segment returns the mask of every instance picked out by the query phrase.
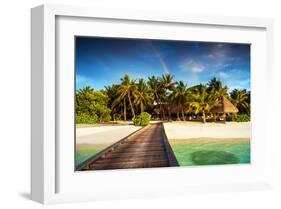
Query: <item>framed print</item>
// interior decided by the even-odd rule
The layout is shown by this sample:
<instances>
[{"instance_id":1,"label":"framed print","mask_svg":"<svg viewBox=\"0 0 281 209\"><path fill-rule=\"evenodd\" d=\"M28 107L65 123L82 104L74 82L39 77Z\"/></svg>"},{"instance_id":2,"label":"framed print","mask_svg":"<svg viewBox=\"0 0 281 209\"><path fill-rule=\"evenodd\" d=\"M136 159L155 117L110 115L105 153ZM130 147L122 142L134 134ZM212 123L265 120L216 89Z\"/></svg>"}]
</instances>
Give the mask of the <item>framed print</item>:
<instances>
[{"instance_id":1,"label":"framed print","mask_svg":"<svg viewBox=\"0 0 281 209\"><path fill-rule=\"evenodd\" d=\"M270 188L271 175L270 146L268 122L269 116L262 113L265 108L271 107L265 100L274 94L270 81L274 75L272 66L273 24L271 19L182 15L124 11L113 11L65 6L45 5L32 9L32 178L31 193L32 199L44 203L108 199L220 191L240 191Z\"/></svg>"}]
</instances>

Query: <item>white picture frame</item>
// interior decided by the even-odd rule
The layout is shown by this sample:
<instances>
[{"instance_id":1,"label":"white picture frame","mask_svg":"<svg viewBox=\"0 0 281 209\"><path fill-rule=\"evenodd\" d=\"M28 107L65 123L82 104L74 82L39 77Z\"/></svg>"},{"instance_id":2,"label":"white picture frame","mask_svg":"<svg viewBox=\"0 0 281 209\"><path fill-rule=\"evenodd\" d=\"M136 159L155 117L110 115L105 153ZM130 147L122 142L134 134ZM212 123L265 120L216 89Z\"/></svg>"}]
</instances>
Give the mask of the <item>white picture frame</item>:
<instances>
[{"instance_id":1,"label":"white picture frame","mask_svg":"<svg viewBox=\"0 0 281 209\"><path fill-rule=\"evenodd\" d=\"M31 9L31 20L32 60L31 65L32 95L31 108L32 112L31 149L31 199L43 203L49 203L123 198L210 192L243 191L271 188L272 163L270 159L270 141L268 135L270 131L266 124L270 116L264 116L259 111L262 106L267 104L270 109L270 104L262 103L261 99L262 95L268 98L274 94L270 80L274 77L273 64L273 20L269 19L178 14L156 13L140 11L130 11L51 5L44 5ZM64 109L73 111L74 107L69 92L73 92L74 74L63 70L64 63L70 62L74 63L73 57L74 51L68 42L60 41L62 36L67 40L81 32L82 35L91 35L124 37L167 38L173 39L184 38L169 32L169 26L177 30L183 30L187 26L191 26L200 31L200 27L205 27L211 30L207 37L204 32L192 39L214 41L219 38L223 42L239 42L253 43L257 48L257 55L253 54L253 60L252 67L257 69L251 79L253 91L252 104L257 103L253 108L252 119L254 123L252 127L252 138L261 138L253 144L254 153L254 161L249 167L226 166L208 167L192 169L188 173L186 168L142 169L127 171L100 171L95 174L90 172L76 173L67 167L65 159L72 155L71 147L67 146L64 141L65 136L74 136L74 127L63 121L65 115L60 107L64 101L71 101ZM94 190L85 187L90 179L97 179ZM168 33L156 34L152 28L158 28ZM95 30L87 24L94 24L95 20L100 21ZM218 34L223 30L227 30L225 38ZM117 23L123 23L118 30L113 25ZM179 184L186 177L193 180ZM139 24L135 28L129 29L130 24ZM69 160L72 165L74 156ZM143 183L150 177L147 184ZM166 179L174 178L173 182ZM62 58L60 52L66 55ZM133 178L139 178L137 183ZM148 30L140 32L144 28ZM65 149L62 153L62 145Z\"/></svg>"}]
</instances>

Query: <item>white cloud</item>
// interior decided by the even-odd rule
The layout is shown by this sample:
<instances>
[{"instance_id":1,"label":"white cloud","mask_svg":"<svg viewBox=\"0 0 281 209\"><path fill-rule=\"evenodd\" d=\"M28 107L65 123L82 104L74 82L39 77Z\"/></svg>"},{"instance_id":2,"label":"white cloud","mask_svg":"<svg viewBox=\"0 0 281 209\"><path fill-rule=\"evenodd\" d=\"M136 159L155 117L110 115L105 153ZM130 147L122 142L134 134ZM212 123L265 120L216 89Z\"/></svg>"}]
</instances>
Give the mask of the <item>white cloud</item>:
<instances>
[{"instance_id":1,"label":"white cloud","mask_svg":"<svg viewBox=\"0 0 281 209\"><path fill-rule=\"evenodd\" d=\"M205 68L202 66L194 66L192 67L191 68L192 72L198 73L202 72Z\"/></svg>"},{"instance_id":2,"label":"white cloud","mask_svg":"<svg viewBox=\"0 0 281 209\"><path fill-rule=\"evenodd\" d=\"M206 69L205 66L199 63L194 61L195 60L186 60L185 62L180 65L180 69L184 71L192 71L194 73L198 73L202 72Z\"/></svg>"}]
</instances>

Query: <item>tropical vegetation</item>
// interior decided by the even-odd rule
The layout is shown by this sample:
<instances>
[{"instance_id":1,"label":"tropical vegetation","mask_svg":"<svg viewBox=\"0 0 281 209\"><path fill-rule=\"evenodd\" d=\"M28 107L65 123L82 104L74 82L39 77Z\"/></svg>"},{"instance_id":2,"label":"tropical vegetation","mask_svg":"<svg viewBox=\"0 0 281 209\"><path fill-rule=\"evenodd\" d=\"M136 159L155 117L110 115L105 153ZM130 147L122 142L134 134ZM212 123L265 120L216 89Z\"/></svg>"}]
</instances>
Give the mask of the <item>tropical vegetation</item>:
<instances>
[{"instance_id":1,"label":"tropical vegetation","mask_svg":"<svg viewBox=\"0 0 281 209\"><path fill-rule=\"evenodd\" d=\"M207 84L201 84L189 87L184 81L175 81L173 74L165 74L159 77L153 76L147 78L147 80L142 78L137 80L133 79L127 74L121 79L119 83L107 86L102 90L95 90L88 86L78 90L76 93L76 123L97 123L122 120L133 120L136 125L145 118L161 120L180 120L184 121L199 118L205 123L210 116L214 116L211 109L221 104L223 97L227 98L238 110L238 114L228 115L226 119L234 121L250 121L250 92L245 89L235 89L229 92L229 88L216 78L211 79Z\"/></svg>"}]
</instances>

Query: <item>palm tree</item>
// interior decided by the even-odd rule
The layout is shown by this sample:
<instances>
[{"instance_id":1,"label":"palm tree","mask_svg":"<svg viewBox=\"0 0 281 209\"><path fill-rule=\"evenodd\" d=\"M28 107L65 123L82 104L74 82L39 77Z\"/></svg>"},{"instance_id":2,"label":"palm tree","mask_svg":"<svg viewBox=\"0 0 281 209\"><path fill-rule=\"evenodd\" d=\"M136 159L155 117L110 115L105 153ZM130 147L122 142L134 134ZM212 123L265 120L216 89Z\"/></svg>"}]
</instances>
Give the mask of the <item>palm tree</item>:
<instances>
[{"instance_id":1,"label":"palm tree","mask_svg":"<svg viewBox=\"0 0 281 209\"><path fill-rule=\"evenodd\" d=\"M228 91L228 87L223 85L221 81L215 77L208 82L207 86L208 86L207 90L209 94L211 94L217 99L220 101L222 101L223 97L229 98ZM217 114L214 114L215 119L217 116Z\"/></svg>"},{"instance_id":2,"label":"palm tree","mask_svg":"<svg viewBox=\"0 0 281 209\"><path fill-rule=\"evenodd\" d=\"M174 77L172 74L164 74L166 75L162 75L161 80L160 78L161 83L166 90L171 90L169 91L173 90L174 86L175 88L175 82L173 81Z\"/></svg>"},{"instance_id":3,"label":"palm tree","mask_svg":"<svg viewBox=\"0 0 281 209\"><path fill-rule=\"evenodd\" d=\"M115 84L114 84L110 86L105 86L105 91L108 96L109 99L108 106L111 107L111 115L113 119L114 120L115 120L115 116L119 111L123 112L123 104L122 102L114 106L112 105L114 102L118 97L118 91L119 85Z\"/></svg>"},{"instance_id":4,"label":"palm tree","mask_svg":"<svg viewBox=\"0 0 281 209\"><path fill-rule=\"evenodd\" d=\"M177 106L177 120L180 120L179 116L179 112L181 109L182 119L185 120L184 113L184 107L187 101L188 95L187 87L184 83L183 81L179 81L181 82L176 82L176 86L173 90L173 93L171 94L172 100Z\"/></svg>"},{"instance_id":5,"label":"palm tree","mask_svg":"<svg viewBox=\"0 0 281 209\"><path fill-rule=\"evenodd\" d=\"M210 93L217 98L221 100L223 96L228 97L228 90L227 86L223 86L221 81L219 80L215 77L212 79L211 79L207 85L208 86L207 90L209 94Z\"/></svg>"},{"instance_id":6,"label":"palm tree","mask_svg":"<svg viewBox=\"0 0 281 209\"><path fill-rule=\"evenodd\" d=\"M235 89L230 93L231 101L231 102L238 108L239 112L243 112L243 111L249 114L250 110L250 94L246 89L242 90Z\"/></svg>"},{"instance_id":7,"label":"palm tree","mask_svg":"<svg viewBox=\"0 0 281 209\"><path fill-rule=\"evenodd\" d=\"M164 91L162 93L160 97L162 101L162 103L164 103L166 104L168 108L169 120L171 119L171 110L170 112L171 104L171 100L168 100L172 97L169 97L169 96L175 87L175 82L173 81L174 77L172 74L165 74L164 76L163 74L161 78L159 78L161 86L162 87ZM163 117L165 120L165 113L163 110Z\"/></svg>"},{"instance_id":8,"label":"palm tree","mask_svg":"<svg viewBox=\"0 0 281 209\"><path fill-rule=\"evenodd\" d=\"M144 80L145 79L139 79L136 90L134 95L135 97L134 104L140 106L141 113L144 112L146 106L152 101L152 97L151 92Z\"/></svg>"},{"instance_id":9,"label":"palm tree","mask_svg":"<svg viewBox=\"0 0 281 209\"><path fill-rule=\"evenodd\" d=\"M154 76L148 77L148 81L147 83L153 96L153 103L155 103L160 106L160 115L162 112L162 105L160 101L160 96L158 96L162 94L161 91L163 90L160 85L159 79L157 78L153 75Z\"/></svg>"},{"instance_id":10,"label":"palm tree","mask_svg":"<svg viewBox=\"0 0 281 209\"><path fill-rule=\"evenodd\" d=\"M219 104L219 100L212 95L213 94L208 93L207 89L208 88L204 85L201 84L193 88L192 96L192 100L194 100L190 103L190 107L195 108L195 114L197 114L200 112L202 113L203 123L207 122L206 121L206 112L207 114L210 110L210 109Z\"/></svg>"},{"instance_id":11,"label":"palm tree","mask_svg":"<svg viewBox=\"0 0 281 209\"><path fill-rule=\"evenodd\" d=\"M92 92L95 90L93 88L89 86L85 86L84 88L78 90L77 92L82 93Z\"/></svg>"},{"instance_id":12,"label":"palm tree","mask_svg":"<svg viewBox=\"0 0 281 209\"><path fill-rule=\"evenodd\" d=\"M150 77L148 77L148 81L147 83L149 87L152 94L153 94L153 98L154 102L156 102L158 105L159 101L159 93L161 90L159 81L154 75Z\"/></svg>"},{"instance_id":13,"label":"palm tree","mask_svg":"<svg viewBox=\"0 0 281 209\"><path fill-rule=\"evenodd\" d=\"M129 102L130 108L132 112L133 118L135 117L135 113L133 105L132 100L133 95L135 94L136 86L134 81L130 79L130 78L127 74L123 77L125 78L121 78L121 83L117 91L118 96L115 100L112 105L112 109L113 108L120 103L123 102L123 110L124 120L126 120L127 119L126 114L127 109L126 104L127 100Z\"/></svg>"}]
</instances>

